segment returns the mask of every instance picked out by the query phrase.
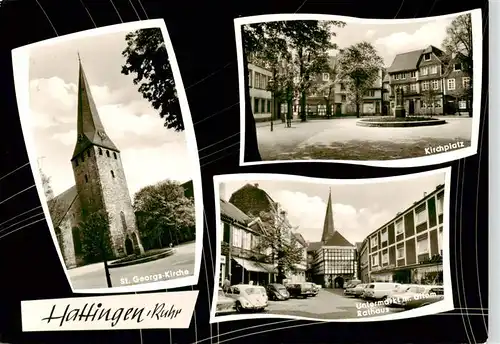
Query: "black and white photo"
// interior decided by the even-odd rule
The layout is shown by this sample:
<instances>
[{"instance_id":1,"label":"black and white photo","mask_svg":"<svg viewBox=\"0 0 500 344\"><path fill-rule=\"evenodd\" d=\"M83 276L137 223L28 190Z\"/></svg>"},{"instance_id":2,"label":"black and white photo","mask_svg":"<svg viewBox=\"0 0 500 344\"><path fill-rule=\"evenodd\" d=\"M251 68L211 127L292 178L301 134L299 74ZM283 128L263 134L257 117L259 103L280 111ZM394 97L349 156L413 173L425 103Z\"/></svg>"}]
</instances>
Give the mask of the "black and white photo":
<instances>
[{"instance_id":1,"label":"black and white photo","mask_svg":"<svg viewBox=\"0 0 500 344\"><path fill-rule=\"evenodd\" d=\"M273 317L360 321L378 317L388 320L435 313L453 309L453 304L449 265L448 216L450 168L410 175L366 180L332 180L273 174L242 174L214 176L215 195L219 197L217 226L219 270L216 277L212 315L212 322L243 319L251 317Z\"/></svg>"},{"instance_id":2,"label":"black and white photo","mask_svg":"<svg viewBox=\"0 0 500 344\"><path fill-rule=\"evenodd\" d=\"M202 214L201 179L195 138L188 106L174 54L163 21L154 20L107 27L66 36L17 49L13 53L16 87L22 125L32 169L49 227L72 289L79 292L98 292L137 291L196 284L201 256Z\"/></svg>"},{"instance_id":3,"label":"black and white photo","mask_svg":"<svg viewBox=\"0 0 500 344\"><path fill-rule=\"evenodd\" d=\"M374 20L322 15L269 15L235 19L240 78L241 140L240 165L298 161L319 161L342 162L392 167L426 165L453 160L476 154L481 100L481 11L473 11L437 17L402 20ZM245 161L246 143L256 139L258 150L251 155L260 157L262 161Z\"/></svg>"}]
</instances>

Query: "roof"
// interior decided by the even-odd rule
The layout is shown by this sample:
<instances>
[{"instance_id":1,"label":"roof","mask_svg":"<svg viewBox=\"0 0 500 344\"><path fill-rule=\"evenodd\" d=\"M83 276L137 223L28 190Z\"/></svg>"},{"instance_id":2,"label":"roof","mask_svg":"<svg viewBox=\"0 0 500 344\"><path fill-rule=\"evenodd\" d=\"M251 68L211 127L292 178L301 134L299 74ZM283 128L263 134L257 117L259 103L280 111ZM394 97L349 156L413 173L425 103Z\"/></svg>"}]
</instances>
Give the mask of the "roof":
<instances>
[{"instance_id":1,"label":"roof","mask_svg":"<svg viewBox=\"0 0 500 344\"><path fill-rule=\"evenodd\" d=\"M328 199L327 204L324 222L323 230L321 239L323 242L328 240L329 238L333 236L335 232L333 216L332 208L331 191L332 190L330 190Z\"/></svg>"},{"instance_id":2,"label":"roof","mask_svg":"<svg viewBox=\"0 0 500 344\"><path fill-rule=\"evenodd\" d=\"M263 190L258 187L258 183L253 185L248 183L233 193L228 201L233 204L244 213L248 215L259 216L261 211L268 212L274 210L274 202L270 196Z\"/></svg>"},{"instance_id":3,"label":"roof","mask_svg":"<svg viewBox=\"0 0 500 344\"><path fill-rule=\"evenodd\" d=\"M56 196L51 200L47 203L51 203L56 201L60 204L59 205L65 208L69 208L72 203L73 203L77 196L77 192L76 185L74 185L60 194Z\"/></svg>"},{"instance_id":4,"label":"roof","mask_svg":"<svg viewBox=\"0 0 500 344\"><path fill-rule=\"evenodd\" d=\"M340 232L336 231L335 232L331 238L322 245L325 246L351 246L349 247L355 246L347 240Z\"/></svg>"},{"instance_id":5,"label":"roof","mask_svg":"<svg viewBox=\"0 0 500 344\"><path fill-rule=\"evenodd\" d=\"M300 233L293 233L294 236L297 240L298 241L305 247L309 246L308 245L304 238L303 237Z\"/></svg>"},{"instance_id":6,"label":"roof","mask_svg":"<svg viewBox=\"0 0 500 344\"><path fill-rule=\"evenodd\" d=\"M221 215L225 216L241 224L246 225L252 220L249 216L244 213L234 205L221 199L220 202Z\"/></svg>"},{"instance_id":7,"label":"roof","mask_svg":"<svg viewBox=\"0 0 500 344\"><path fill-rule=\"evenodd\" d=\"M396 55L391 65L387 70L388 73L400 72L401 71L416 70L418 66L418 63L423 52L423 48L418 50L412 51Z\"/></svg>"},{"instance_id":8,"label":"roof","mask_svg":"<svg viewBox=\"0 0 500 344\"><path fill-rule=\"evenodd\" d=\"M308 252L315 251L319 250L322 246L324 244L321 242L310 242L307 248L307 250Z\"/></svg>"},{"instance_id":9,"label":"roof","mask_svg":"<svg viewBox=\"0 0 500 344\"><path fill-rule=\"evenodd\" d=\"M104 127L98 114L97 108L93 99L88 82L81 63L79 61L78 101L77 112L77 140L72 158L73 159L79 155L88 148L95 145L113 150L119 152L116 146L106 134Z\"/></svg>"}]
</instances>

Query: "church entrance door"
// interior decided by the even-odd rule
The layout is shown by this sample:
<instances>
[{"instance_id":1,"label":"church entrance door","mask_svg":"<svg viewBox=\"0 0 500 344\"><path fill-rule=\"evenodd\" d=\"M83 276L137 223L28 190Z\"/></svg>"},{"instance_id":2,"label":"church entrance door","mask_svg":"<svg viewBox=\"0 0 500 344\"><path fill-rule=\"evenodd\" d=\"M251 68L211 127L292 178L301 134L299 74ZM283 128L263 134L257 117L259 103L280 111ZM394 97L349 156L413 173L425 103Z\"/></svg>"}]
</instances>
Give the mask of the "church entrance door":
<instances>
[{"instance_id":1,"label":"church entrance door","mask_svg":"<svg viewBox=\"0 0 500 344\"><path fill-rule=\"evenodd\" d=\"M344 280L343 277L339 276L335 278L334 283L334 287L337 288L343 288L344 284Z\"/></svg>"},{"instance_id":2,"label":"church entrance door","mask_svg":"<svg viewBox=\"0 0 500 344\"><path fill-rule=\"evenodd\" d=\"M125 242L125 247L126 255L130 255L134 253L134 247L132 241L128 236Z\"/></svg>"}]
</instances>

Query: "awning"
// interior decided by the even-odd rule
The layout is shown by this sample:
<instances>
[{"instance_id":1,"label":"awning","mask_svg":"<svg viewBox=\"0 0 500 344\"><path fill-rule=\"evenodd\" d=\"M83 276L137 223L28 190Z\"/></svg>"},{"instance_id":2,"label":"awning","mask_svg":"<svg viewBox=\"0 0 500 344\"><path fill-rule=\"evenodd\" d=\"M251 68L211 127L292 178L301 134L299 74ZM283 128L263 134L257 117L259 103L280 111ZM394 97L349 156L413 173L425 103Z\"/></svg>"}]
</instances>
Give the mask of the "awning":
<instances>
[{"instance_id":1,"label":"awning","mask_svg":"<svg viewBox=\"0 0 500 344\"><path fill-rule=\"evenodd\" d=\"M265 263L258 263L267 271L265 272L272 273L278 273L277 268L271 264Z\"/></svg>"},{"instance_id":2,"label":"awning","mask_svg":"<svg viewBox=\"0 0 500 344\"><path fill-rule=\"evenodd\" d=\"M234 260L247 271L268 273L269 271L266 270L260 263L249 260L246 259L233 257Z\"/></svg>"}]
</instances>

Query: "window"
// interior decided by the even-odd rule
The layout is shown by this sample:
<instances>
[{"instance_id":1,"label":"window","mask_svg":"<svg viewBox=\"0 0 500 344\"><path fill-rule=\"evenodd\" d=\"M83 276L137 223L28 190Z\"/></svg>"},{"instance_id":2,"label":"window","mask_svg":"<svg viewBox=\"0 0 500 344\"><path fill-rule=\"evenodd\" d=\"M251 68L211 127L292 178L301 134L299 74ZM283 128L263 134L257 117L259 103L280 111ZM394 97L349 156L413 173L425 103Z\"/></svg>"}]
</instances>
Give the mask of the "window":
<instances>
[{"instance_id":1,"label":"window","mask_svg":"<svg viewBox=\"0 0 500 344\"><path fill-rule=\"evenodd\" d=\"M411 84L410 86L410 90L416 92L417 90L417 85L415 84Z\"/></svg>"},{"instance_id":2,"label":"window","mask_svg":"<svg viewBox=\"0 0 500 344\"><path fill-rule=\"evenodd\" d=\"M106 151L106 155L109 159L110 155L110 153L107 149Z\"/></svg>"},{"instance_id":3,"label":"window","mask_svg":"<svg viewBox=\"0 0 500 344\"><path fill-rule=\"evenodd\" d=\"M429 69L429 74L437 74L438 72L438 68L435 64L434 66L430 66Z\"/></svg>"},{"instance_id":4,"label":"window","mask_svg":"<svg viewBox=\"0 0 500 344\"><path fill-rule=\"evenodd\" d=\"M395 224L395 228L396 236L402 234L404 231L404 225L402 217L401 219L397 220Z\"/></svg>"},{"instance_id":5,"label":"window","mask_svg":"<svg viewBox=\"0 0 500 344\"><path fill-rule=\"evenodd\" d=\"M248 78L249 82L248 80L249 84L249 87L252 87L253 85L252 71L250 69Z\"/></svg>"},{"instance_id":6,"label":"window","mask_svg":"<svg viewBox=\"0 0 500 344\"><path fill-rule=\"evenodd\" d=\"M374 238L373 236L370 240L371 242L371 246L372 248L378 246L378 238L376 235Z\"/></svg>"},{"instance_id":7,"label":"window","mask_svg":"<svg viewBox=\"0 0 500 344\"><path fill-rule=\"evenodd\" d=\"M330 77L329 73L323 73L322 76L322 80L325 81L329 81Z\"/></svg>"},{"instance_id":8,"label":"window","mask_svg":"<svg viewBox=\"0 0 500 344\"><path fill-rule=\"evenodd\" d=\"M462 84L463 88L467 88L466 89L470 87L470 77L463 77L462 80Z\"/></svg>"},{"instance_id":9,"label":"window","mask_svg":"<svg viewBox=\"0 0 500 344\"><path fill-rule=\"evenodd\" d=\"M425 55L424 53L424 59L425 61L429 61L431 59L431 55L430 53L426 53Z\"/></svg>"},{"instance_id":10,"label":"window","mask_svg":"<svg viewBox=\"0 0 500 344\"><path fill-rule=\"evenodd\" d=\"M387 264L389 260L388 257L388 252L384 252L382 255L382 264Z\"/></svg>"},{"instance_id":11,"label":"window","mask_svg":"<svg viewBox=\"0 0 500 344\"><path fill-rule=\"evenodd\" d=\"M447 82L448 90L455 90L455 79L448 79Z\"/></svg>"},{"instance_id":12,"label":"window","mask_svg":"<svg viewBox=\"0 0 500 344\"><path fill-rule=\"evenodd\" d=\"M123 212L124 211L120 212L120 216L122 224L123 230L125 233L127 229L127 226L125 216Z\"/></svg>"},{"instance_id":13,"label":"window","mask_svg":"<svg viewBox=\"0 0 500 344\"><path fill-rule=\"evenodd\" d=\"M241 248L242 240L242 231L238 228L232 227L231 225L230 229L232 229L232 246L234 247Z\"/></svg>"},{"instance_id":14,"label":"window","mask_svg":"<svg viewBox=\"0 0 500 344\"><path fill-rule=\"evenodd\" d=\"M251 244L252 234L249 232L244 231L243 233L242 231L242 248L246 250L251 250Z\"/></svg>"},{"instance_id":15,"label":"window","mask_svg":"<svg viewBox=\"0 0 500 344\"><path fill-rule=\"evenodd\" d=\"M372 266L378 266L379 264L378 257L379 259L378 254L376 254L372 256Z\"/></svg>"},{"instance_id":16,"label":"window","mask_svg":"<svg viewBox=\"0 0 500 344\"><path fill-rule=\"evenodd\" d=\"M395 74L394 77L395 80L399 80L400 79L400 75L399 74Z\"/></svg>"},{"instance_id":17,"label":"window","mask_svg":"<svg viewBox=\"0 0 500 344\"><path fill-rule=\"evenodd\" d=\"M261 99L260 106L261 104L260 113L265 113L266 100L265 99Z\"/></svg>"},{"instance_id":18,"label":"window","mask_svg":"<svg viewBox=\"0 0 500 344\"><path fill-rule=\"evenodd\" d=\"M114 170L113 172L111 169L111 174L112 178L115 178Z\"/></svg>"},{"instance_id":19,"label":"window","mask_svg":"<svg viewBox=\"0 0 500 344\"><path fill-rule=\"evenodd\" d=\"M91 157L91 150L88 150L87 153L88 157Z\"/></svg>"},{"instance_id":20,"label":"window","mask_svg":"<svg viewBox=\"0 0 500 344\"><path fill-rule=\"evenodd\" d=\"M429 90L429 83L430 82L426 81L422 83L422 90L425 91Z\"/></svg>"},{"instance_id":21,"label":"window","mask_svg":"<svg viewBox=\"0 0 500 344\"><path fill-rule=\"evenodd\" d=\"M369 90L366 92L366 96L370 97L374 97L375 95L375 91L373 90Z\"/></svg>"},{"instance_id":22,"label":"window","mask_svg":"<svg viewBox=\"0 0 500 344\"><path fill-rule=\"evenodd\" d=\"M404 246L400 246L402 247L397 248L396 253L396 259L404 259L405 253Z\"/></svg>"},{"instance_id":23,"label":"window","mask_svg":"<svg viewBox=\"0 0 500 344\"><path fill-rule=\"evenodd\" d=\"M438 249L440 254L442 255L443 247L443 230L444 229L440 228L438 234Z\"/></svg>"},{"instance_id":24,"label":"window","mask_svg":"<svg viewBox=\"0 0 500 344\"><path fill-rule=\"evenodd\" d=\"M406 79L406 73L401 73L401 79L404 79L402 80Z\"/></svg>"},{"instance_id":25,"label":"window","mask_svg":"<svg viewBox=\"0 0 500 344\"><path fill-rule=\"evenodd\" d=\"M467 104L465 100L460 100L458 104L459 104L459 109L463 110L467 108Z\"/></svg>"},{"instance_id":26,"label":"window","mask_svg":"<svg viewBox=\"0 0 500 344\"><path fill-rule=\"evenodd\" d=\"M454 71L458 71L462 70L462 65L461 63L457 63L455 64L454 65Z\"/></svg>"},{"instance_id":27,"label":"window","mask_svg":"<svg viewBox=\"0 0 500 344\"><path fill-rule=\"evenodd\" d=\"M260 88L260 74L256 72L254 72L254 85L253 83L254 88Z\"/></svg>"},{"instance_id":28,"label":"window","mask_svg":"<svg viewBox=\"0 0 500 344\"><path fill-rule=\"evenodd\" d=\"M267 113L271 113L271 101L269 100L267 100Z\"/></svg>"},{"instance_id":29,"label":"window","mask_svg":"<svg viewBox=\"0 0 500 344\"><path fill-rule=\"evenodd\" d=\"M424 207L415 212L416 214L416 225L419 225L427 221L427 209Z\"/></svg>"},{"instance_id":30,"label":"window","mask_svg":"<svg viewBox=\"0 0 500 344\"><path fill-rule=\"evenodd\" d=\"M254 112L255 114L259 113L259 100L258 98L254 98Z\"/></svg>"},{"instance_id":31,"label":"window","mask_svg":"<svg viewBox=\"0 0 500 344\"><path fill-rule=\"evenodd\" d=\"M437 80L433 80L432 83L432 89L434 90L438 90L439 88L439 81Z\"/></svg>"},{"instance_id":32,"label":"window","mask_svg":"<svg viewBox=\"0 0 500 344\"><path fill-rule=\"evenodd\" d=\"M114 159L117 159L117 155L114 151L113 153Z\"/></svg>"},{"instance_id":33,"label":"window","mask_svg":"<svg viewBox=\"0 0 500 344\"><path fill-rule=\"evenodd\" d=\"M381 236L381 242L384 243L382 242L387 242L388 240L388 233L386 229L384 229L383 231L382 229Z\"/></svg>"},{"instance_id":34,"label":"window","mask_svg":"<svg viewBox=\"0 0 500 344\"><path fill-rule=\"evenodd\" d=\"M86 174L84 175L85 181L87 184L88 182L88 176Z\"/></svg>"},{"instance_id":35,"label":"window","mask_svg":"<svg viewBox=\"0 0 500 344\"><path fill-rule=\"evenodd\" d=\"M410 78L416 78L416 71L412 71L411 73L410 71Z\"/></svg>"},{"instance_id":36,"label":"window","mask_svg":"<svg viewBox=\"0 0 500 344\"><path fill-rule=\"evenodd\" d=\"M101 148L99 148L98 151L99 151L99 155L103 155L103 152Z\"/></svg>"},{"instance_id":37,"label":"window","mask_svg":"<svg viewBox=\"0 0 500 344\"><path fill-rule=\"evenodd\" d=\"M81 157L81 162L83 163L85 160L84 154L82 154Z\"/></svg>"},{"instance_id":38,"label":"window","mask_svg":"<svg viewBox=\"0 0 500 344\"><path fill-rule=\"evenodd\" d=\"M340 85L340 89L343 90L345 90L345 86L342 82Z\"/></svg>"},{"instance_id":39,"label":"window","mask_svg":"<svg viewBox=\"0 0 500 344\"><path fill-rule=\"evenodd\" d=\"M439 215L443 214L444 210L444 197L438 197L437 200L437 214Z\"/></svg>"},{"instance_id":40,"label":"window","mask_svg":"<svg viewBox=\"0 0 500 344\"><path fill-rule=\"evenodd\" d=\"M417 253L418 255L423 254L425 254L429 252L428 242L428 238L426 238L417 241Z\"/></svg>"},{"instance_id":41,"label":"window","mask_svg":"<svg viewBox=\"0 0 500 344\"><path fill-rule=\"evenodd\" d=\"M341 101L344 102L348 101L347 100L347 99L346 95L342 95L341 97Z\"/></svg>"},{"instance_id":42,"label":"window","mask_svg":"<svg viewBox=\"0 0 500 344\"><path fill-rule=\"evenodd\" d=\"M423 76L428 75L428 69L427 67L423 67L420 71L420 74Z\"/></svg>"},{"instance_id":43,"label":"window","mask_svg":"<svg viewBox=\"0 0 500 344\"><path fill-rule=\"evenodd\" d=\"M77 157L75 160L75 165L76 167L79 166L78 159Z\"/></svg>"}]
</instances>

